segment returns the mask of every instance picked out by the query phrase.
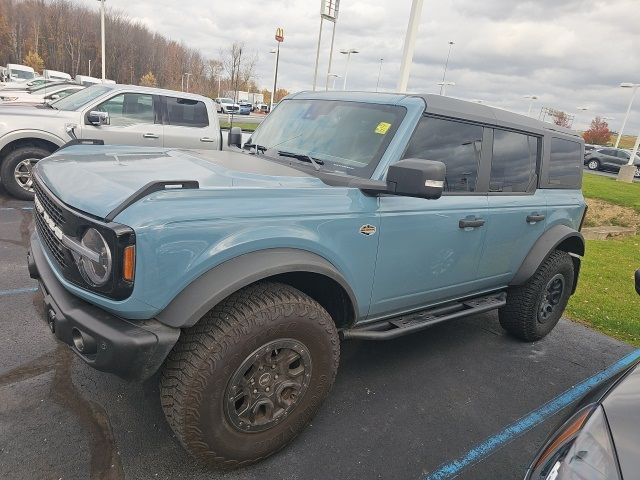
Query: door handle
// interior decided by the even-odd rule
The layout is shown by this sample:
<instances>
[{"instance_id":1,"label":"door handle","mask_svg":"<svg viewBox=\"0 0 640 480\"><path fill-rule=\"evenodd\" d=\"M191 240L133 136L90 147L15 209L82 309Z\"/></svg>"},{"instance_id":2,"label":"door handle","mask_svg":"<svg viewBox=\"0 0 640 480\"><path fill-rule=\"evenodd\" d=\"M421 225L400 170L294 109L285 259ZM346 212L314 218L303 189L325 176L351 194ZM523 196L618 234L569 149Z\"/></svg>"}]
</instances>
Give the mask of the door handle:
<instances>
[{"instance_id":1,"label":"door handle","mask_svg":"<svg viewBox=\"0 0 640 480\"><path fill-rule=\"evenodd\" d=\"M160 137L156 134L152 133L146 133L142 135L144 139L145 138L156 139Z\"/></svg>"},{"instance_id":2,"label":"door handle","mask_svg":"<svg viewBox=\"0 0 640 480\"><path fill-rule=\"evenodd\" d=\"M526 219L527 223L534 223L539 222L545 219L545 214L540 214L534 213L532 214L527 216Z\"/></svg>"},{"instance_id":3,"label":"door handle","mask_svg":"<svg viewBox=\"0 0 640 480\"><path fill-rule=\"evenodd\" d=\"M199 139L201 140L199 141L203 142L212 143L216 141L216 140L210 137L203 137Z\"/></svg>"},{"instance_id":4,"label":"door handle","mask_svg":"<svg viewBox=\"0 0 640 480\"><path fill-rule=\"evenodd\" d=\"M482 226L485 224L485 220L481 218L475 217L466 217L468 218L460 219L459 222L459 228L463 229L466 228L477 228Z\"/></svg>"}]
</instances>

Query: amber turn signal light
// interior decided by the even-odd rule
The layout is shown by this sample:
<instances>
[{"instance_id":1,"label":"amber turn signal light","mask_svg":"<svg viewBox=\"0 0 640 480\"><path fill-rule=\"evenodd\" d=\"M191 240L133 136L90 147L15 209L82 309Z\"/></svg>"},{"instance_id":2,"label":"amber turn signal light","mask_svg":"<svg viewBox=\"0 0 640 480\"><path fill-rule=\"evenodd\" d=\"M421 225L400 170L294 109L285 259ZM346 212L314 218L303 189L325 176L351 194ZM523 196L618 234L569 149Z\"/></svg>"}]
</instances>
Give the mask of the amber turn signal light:
<instances>
[{"instance_id":1,"label":"amber turn signal light","mask_svg":"<svg viewBox=\"0 0 640 480\"><path fill-rule=\"evenodd\" d=\"M123 279L130 282L134 281L135 265L135 245L130 245L125 247L123 257Z\"/></svg>"}]
</instances>

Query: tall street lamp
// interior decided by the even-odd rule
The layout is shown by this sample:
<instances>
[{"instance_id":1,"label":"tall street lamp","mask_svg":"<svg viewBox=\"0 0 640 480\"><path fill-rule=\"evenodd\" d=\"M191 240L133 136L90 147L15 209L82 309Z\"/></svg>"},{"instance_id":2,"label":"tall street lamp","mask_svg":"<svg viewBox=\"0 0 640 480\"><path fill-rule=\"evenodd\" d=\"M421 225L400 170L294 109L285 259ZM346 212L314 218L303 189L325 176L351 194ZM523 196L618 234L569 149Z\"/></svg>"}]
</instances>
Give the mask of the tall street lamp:
<instances>
[{"instance_id":1,"label":"tall street lamp","mask_svg":"<svg viewBox=\"0 0 640 480\"><path fill-rule=\"evenodd\" d=\"M276 94L277 88L278 65L279 63L279 51L280 45L284 39L284 32L283 28L278 27L275 34L275 38L277 42L275 66L274 79L274 83L273 90L270 101L270 107L269 112L271 112L273 108L274 99Z\"/></svg>"},{"instance_id":2,"label":"tall street lamp","mask_svg":"<svg viewBox=\"0 0 640 480\"><path fill-rule=\"evenodd\" d=\"M101 34L102 66L102 80L104 84L105 78L105 0L98 0L101 4Z\"/></svg>"},{"instance_id":3,"label":"tall street lamp","mask_svg":"<svg viewBox=\"0 0 640 480\"><path fill-rule=\"evenodd\" d=\"M445 90L446 75L452 47L455 43L453 41L449 41L449 48L448 53L445 64L440 93L440 95L443 95L443 91Z\"/></svg>"},{"instance_id":4,"label":"tall street lamp","mask_svg":"<svg viewBox=\"0 0 640 480\"><path fill-rule=\"evenodd\" d=\"M625 128L635 96L640 85L640 84L634 83L625 82L620 84L620 87L625 88L632 88L632 94L626 113L615 144L615 148L618 148L624 128Z\"/></svg>"},{"instance_id":5,"label":"tall street lamp","mask_svg":"<svg viewBox=\"0 0 640 480\"><path fill-rule=\"evenodd\" d=\"M343 49L345 50L340 50L340 53L343 54L347 55L347 59L344 77L343 82L343 90L346 90L347 79L348 75L349 63L351 54L355 54L359 53L359 51L355 49Z\"/></svg>"},{"instance_id":6,"label":"tall street lamp","mask_svg":"<svg viewBox=\"0 0 640 480\"><path fill-rule=\"evenodd\" d=\"M528 109L527 116L530 116L531 114L532 109L534 101L538 99L539 98L535 95L525 95L524 98L526 98L530 100Z\"/></svg>"},{"instance_id":7,"label":"tall street lamp","mask_svg":"<svg viewBox=\"0 0 640 480\"><path fill-rule=\"evenodd\" d=\"M382 66L384 59L382 58L380 58L379 68L377 80L376 86L376 90L374 91L378 92L379 88L380 79Z\"/></svg>"},{"instance_id":8,"label":"tall street lamp","mask_svg":"<svg viewBox=\"0 0 640 480\"><path fill-rule=\"evenodd\" d=\"M335 90L335 83L337 78L340 78L340 75L335 73L329 73L327 76L327 86L328 84L328 78L333 77L332 90Z\"/></svg>"},{"instance_id":9,"label":"tall street lamp","mask_svg":"<svg viewBox=\"0 0 640 480\"><path fill-rule=\"evenodd\" d=\"M440 95L445 96L446 96L446 86L455 86L455 82L448 81L444 82L437 82L437 86L438 84L441 88L440 91Z\"/></svg>"},{"instance_id":10,"label":"tall street lamp","mask_svg":"<svg viewBox=\"0 0 640 480\"><path fill-rule=\"evenodd\" d=\"M189 73L183 73L182 80L183 78L183 92L184 90L184 78L186 75L186 92L189 92L189 77L193 74Z\"/></svg>"},{"instance_id":11,"label":"tall street lamp","mask_svg":"<svg viewBox=\"0 0 640 480\"><path fill-rule=\"evenodd\" d=\"M583 111L582 112L590 110L589 109L589 107L585 106L578 106L575 108L579 111ZM574 121L577 116L577 114L575 118L574 116Z\"/></svg>"}]
</instances>

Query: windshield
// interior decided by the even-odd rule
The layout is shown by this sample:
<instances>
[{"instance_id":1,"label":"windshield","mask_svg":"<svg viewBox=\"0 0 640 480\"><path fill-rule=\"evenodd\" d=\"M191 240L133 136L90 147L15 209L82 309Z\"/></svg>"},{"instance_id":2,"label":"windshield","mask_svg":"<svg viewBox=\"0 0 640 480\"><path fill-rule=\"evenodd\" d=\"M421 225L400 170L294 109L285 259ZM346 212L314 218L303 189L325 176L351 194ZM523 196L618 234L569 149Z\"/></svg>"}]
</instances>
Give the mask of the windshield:
<instances>
[{"instance_id":1,"label":"windshield","mask_svg":"<svg viewBox=\"0 0 640 480\"><path fill-rule=\"evenodd\" d=\"M51 103L49 104L54 108L60 110L72 111L76 110L105 93L112 90L112 88L102 85L96 85L78 91L72 94Z\"/></svg>"},{"instance_id":2,"label":"windshield","mask_svg":"<svg viewBox=\"0 0 640 480\"><path fill-rule=\"evenodd\" d=\"M370 177L394 135L406 112L404 107L393 105L324 100L300 100L293 99L283 101L265 119L252 136L251 143L282 152L306 155L322 161L324 169L366 178Z\"/></svg>"},{"instance_id":3,"label":"windshield","mask_svg":"<svg viewBox=\"0 0 640 480\"><path fill-rule=\"evenodd\" d=\"M12 78L27 80L33 79L35 77L35 73L31 71L22 70L16 69L11 69L10 74Z\"/></svg>"}]
</instances>

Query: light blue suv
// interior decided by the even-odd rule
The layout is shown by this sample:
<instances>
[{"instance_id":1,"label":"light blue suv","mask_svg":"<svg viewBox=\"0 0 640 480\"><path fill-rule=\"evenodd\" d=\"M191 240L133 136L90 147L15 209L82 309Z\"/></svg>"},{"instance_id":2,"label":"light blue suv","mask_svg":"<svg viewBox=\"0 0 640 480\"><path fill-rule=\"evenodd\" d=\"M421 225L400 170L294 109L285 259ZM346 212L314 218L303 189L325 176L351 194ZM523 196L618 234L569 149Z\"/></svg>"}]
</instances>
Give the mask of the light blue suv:
<instances>
[{"instance_id":1,"label":"light blue suv","mask_svg":"<svg viewBox=\"0 0 640 480\"><path fill-rule=\"evenodd\" d=\"M50 329L92 367L131 379L144 379L161 369L161 402L169 423L188 452L217 468L230 468L255 462L284 447L314 416L333 383L339 363L340 339L383 340L421 330L437 323L496 309L504 329L527 342L541 339L554 328L576 286L584 242L580 229L586 208L581 189L584 143L574 132L502 110L440 96L333 92L295 94L282 101L240 149L238 144L220 152L154 148L78 145L62 149L36 165L34 173L36 231L31 238L29 273L41 283Z\"/></svg>"}]
</instances>

